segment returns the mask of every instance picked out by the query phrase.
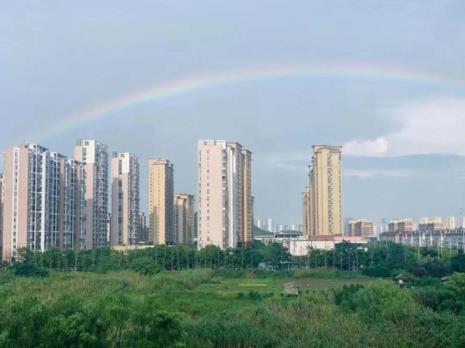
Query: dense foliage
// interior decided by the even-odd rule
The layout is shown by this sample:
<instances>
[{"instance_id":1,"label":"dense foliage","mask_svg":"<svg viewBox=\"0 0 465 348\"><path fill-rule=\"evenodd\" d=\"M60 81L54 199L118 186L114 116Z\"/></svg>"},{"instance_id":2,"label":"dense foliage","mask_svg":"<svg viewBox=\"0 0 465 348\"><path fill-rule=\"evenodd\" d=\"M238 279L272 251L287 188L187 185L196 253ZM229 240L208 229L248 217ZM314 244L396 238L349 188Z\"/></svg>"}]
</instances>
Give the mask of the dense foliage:
<instances>
[{"instance_id":1,"label":"dense foliage","mask_svg":"<svg viewBox=\"0 0 465 348\"><path fill-rule=\"evenodd\" d=\"M371 280L358 275L331 272L322 270L287 273L285 279L271 273L263 274L227 272L200 269L172 272L162 271L155 275L141 275L131 271L102 273L52 272L48 278L17 277L4 272L0 277L0 347L305 347L314 346L351 347L365 346L388 347L398 346L457 347L465 345L465 316L463 310L465 287L465 274L456 273L447 284L436 283L439 299L445 291L450 302L439 308L434 300L428 302L434 292L430 286L407 289L400 288L390 280ZM281 295L284 283L294 280L302 290L299 298L286 298Z\"/></svg>"},{"instance_id":2,"label":"dense foliage","mask_svg":"<svg viewBox=\"0 0 465 348\"><path fill-rule=\"evenodd\" d=\"M292 347L327 346L338 347L369 346L456 347L465 346L465 288L464 257L462 253L409 248L389 243L376 243L366 247L341 243L334 251L311 250L307 257L294 258L280 245L255 245L251 248L223 251L213 246L200 251L188 246L163 247L122 253L106 249L91 251L51 250L44 253L33 253L22 249L19 260L0 273L0 347ZM298 298L287 298L282 295L284 284L294 282L301 291ZM400 274L411 275L411 287L401 288L390 277Z\"/></svg>"},{"instance_id":3,"label":"dense foliage","mask_svg":"<svg viewBox=\"0 0 465 348\"><path fill-rule=\"evenodd\" d=\"M224 251L212 245L199 251L193 246L159 246L127 252L117 252L110 249L100 249L89 251L60 250L54 249L41 253L35 253L25 250L20 251L19 262L13 264L12 268L17 275L46 276L47 270L62 271L97 272L132 270L144 275L153 275L163 270L170 271L203 268L230 270L271 270L275 271L322 268L353 272L361 272L367 276L380 277L391 277L403 273L418 277L433 277L440 278L455 272L465 272L465 254L456 250L442 251L426 248L417 249L393 243L383 243L379 242L365 246L341 242L334 250L325 250L311 249L307 257L292 257L281 244L264 245L258 242L249 248L239 248Z\"/></svg>"}]
</instances>

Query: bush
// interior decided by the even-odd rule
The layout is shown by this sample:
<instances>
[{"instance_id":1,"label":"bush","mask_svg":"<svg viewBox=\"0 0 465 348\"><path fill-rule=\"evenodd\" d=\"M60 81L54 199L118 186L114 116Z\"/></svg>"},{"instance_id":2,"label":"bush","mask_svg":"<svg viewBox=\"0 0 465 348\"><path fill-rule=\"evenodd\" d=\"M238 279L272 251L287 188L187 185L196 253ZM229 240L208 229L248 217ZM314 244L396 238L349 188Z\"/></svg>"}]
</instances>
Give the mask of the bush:
<instances>
[{"instance_id":1,"label":"bush","mask_svg":"<svg viewBox=\"0 0 465 348\"><path fill-rule=\"evenodd\" d=\"M365 268L364 267L363 274L370 277L380 277L384 278L391 277L391 270L387 267L383 265L379 265L377 266L369 266Z\"/></svg>"},{"instance_id":2,"label":"bush","mask_svg":"<svg viewBox=\"0 0 465 348\"><path fill-rule=\"evenodd\" d=\"M254 301L259 301L263 299L262 295L259 292L255 291L250 291L248 296L249 298L250 299Z\"/></svg>"},{"instance_id":3,"label":"bush","mask_svg":"<svg viewBox=\"0 0 465 348\"><path fill-rule=\"evenodd\" d=\"M428 275L432 277L440 278L445 276L449 274L449 270L447 266L443 263L435 259L427 262L423 265Z\"/></svg>"},{"instance_id":4,"label":"bush","mask_svg":"<svg viewBox=\"0 0 465 348\"><path fill-rule=\"evenodd\" d=\"M461 252L463 253L457 254L459 255L453 256L450 260L450 268L452 272L456 272L465 273L465 253Z\"/></svg>"},{"instance_id":5,"label":"bush","mask_svg":"<svg viewBox=\"0 0 465 348\"><path fill-rule=\"evenodd\" d=\"M389 321L400 326L409 319L416 309L416 304L409 290L401 289L393 283L389 281L380 281L369 285L365 288L359 289L351 289L346 291L347 295L345 300L353 310L361 316L367 324L375 324L381 321Z\"/></svg>"},{"instance_id":6,"label":"bush","mask_svg":"<svg viewBox=\"0 0 465 348\"><path fill-rule=\"evenodd\" d=\"M156 264L152 259L148 258L139 258L134 260L134 261L130 263L130 269L133 270L138 273L144 275L153 275L157 274L161 271L161 267Z\"/></svg>"},{"instance_id":7,"label":"bush","mask_svg":"<svg viewBox=\"0 0 465 348\"><path fill-rule=\"evenodd\" d=\"M36 277L41 278L48 277L49 273L46 269L39 267L34 264L30 262L18 262L20 263L15 263L12 267L13 274L17 276L28 277Z\"/></svg>"}]
</instances>

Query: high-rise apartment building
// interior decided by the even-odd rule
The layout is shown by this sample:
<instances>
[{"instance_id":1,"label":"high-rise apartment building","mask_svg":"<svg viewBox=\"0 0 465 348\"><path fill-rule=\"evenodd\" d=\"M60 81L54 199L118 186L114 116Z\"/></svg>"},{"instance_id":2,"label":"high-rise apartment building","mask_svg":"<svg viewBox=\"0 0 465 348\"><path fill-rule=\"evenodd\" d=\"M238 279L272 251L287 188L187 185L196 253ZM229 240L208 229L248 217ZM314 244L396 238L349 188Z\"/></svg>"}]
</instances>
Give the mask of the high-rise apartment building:
<instances>
[{"instance_id":1,"label":"high-rise apartment building","mask_svg":"<svg viewBox=\"0 0 465 348\"><path fill-rule=\"evenodd\" d=\"M199 194L198 211L199 248L203 248L209 245L215 245L223 249L234 248L239 244L250 244L253 240L253 210L251 158L251 152L243 149L239 143L220 140L200 140L198 146L198 190Z\"/></svg>"},{"instance_id":2,"label":"high-rise apartment building","mask_svg":"<svg viewBox=\"0 0 465 348\"><path fill-rule=\"evenodd\" d=\"M175 216L174 220L175 234L175 239L176 244L193 244L195 235L195 217L194 196L187 194L175 194L174 197L174 206Z\"/></svg>"},{"instance_id":3,"label":"high-rise apartment building","mask_svg":"<svg viewBox=\"0 0 465 348\"><path fill-rule=\"evenodd\" d=\"M4 201L3 192L3 186L4 178L3 174L0 174L0 250L3 250L2 244L3 242L3 209L4 209L3 205Z\"/></svg>"},{"instance_id":4,"label":"high-rise apartment building","mask_svg":"<svg viewBox=\"0 0 465 348\"><path fill-rule=\"evenodd\" d=\"M306 236L325 235L343 235L342 194L342 182L341 178L342 170L342 147L338 146L324 145L315 145L313 148L313 155L312 164L310 168L310 185L305 194L307 208L305 214L309 227L306 232Z\"/></svg>"},{"instance_id":5,"label":"high-rise apartment building","mask_svg":"<svg viewBox=\"0 0 465 348\"><path fill-rule=\"evenodd\" d=\"M110 236L111 245L137 245L139 242L139 205L140 201L139 184L139 163L138 159L135 155L128 153L114 153L111 164L112 180L112 206L111 213Z\"/></svg>"},{"instance_id":6,"label":"high-rise apartment building","mask_svg":"<svg viewBox=\"0 0 465 348\"><path fill-rule=\"evenodd\" d=\"M310 234L311 227L310 206L311 202L310 187L306 187L306 189L302 194L303 214L303 232L304 236L309 236Z\"/></svg>"},{"instance_id":7,"label":"high-rise apartment building","mask_svg":"<svg viewBox=\"0 0 465 348\"><path fill-rule=\"evenodd\" d=\"M149 239L149 235L147 223L147 219L146 214L141 212L139 215L138 234L139 242L147 242Z\"/></svg>"},{"instance_id":8,"label":"high-rise apartment building","mask_svg":"<svg viewBox=\"0 0 465 348\"><path fill-rule=\"evenodd\" d=\"M4 159L3 202L3 229L2 244L4 260L10 260L17 257L17 251L22 248L44 251L50 248L83 248L85 237L85 202L84 198L85 188L83 165L62 155L35 144L26 144L12 147L5 152Z\"/></svg>"},{"instance_id":9,"label":"high-rise apartment building","mask_svg":"<svg viewBox=\"0 0 465 348\"><path fill-rule=\"evenodd\" d=\"M266 226L267 226L266 230L269 232L276 232L275 226L273 220L270 218L268 218L266 222Z\"/></svg>"},{"instance_id":10,"label":"high-rise apartment building","mask_svg":"<svg viewBox=\"0 0 465 348\"><path fill-rule=\"evenodd\" d=\"M170 161L162 159L151 159L149 163L149 225L150 241L156 245L162 245L175 244L176 240L174 228L174 166Z\"/></svg>"},{"instance_id":11,"label":"high-rise apartment building","mask_svg":"<svg viewBox=\"0 0 465 348\"><path fill-rule=\"evenodd\" d=\"M353 220L349 221L348 226L348 232L349 236L360 236L365 237L374 235L374 226L373 222L366 219L360 219L356 220Z\"/></svg>"},{"instance_id":12,"label":"high-rise apartment building","mask_svg":"<svg viewBox=\"0 0 465 348\"><path fill-rule=\"evenodd\" d=\"M457 228L456 217L454 216L448 216L446 220L446 225L445 227L450 230L456 229Z\"/></svg>"},{"instance_id":13,"label":"high-rise apartment building","mask_svg":"<svg viewBox=\"0 0 465 348\"><path fill-rule=\"evenodd\" d=\"M85 245L86 249L90 249L104 247L108 245L108 223L109 201L109 163L107 146L95 140L78 140L75 147L75 159L84 164L86 189L85 197L86 201L86 236Z\"/></svg>"},{"instance_id":14,"label":"high-rise apartment building","mask_svg":"<svg viewBox=\"0 0 465 348\"><path fill-rule=\"evenodd\" d=\"M253 234L254 224L253 225L254 217L254 198L252 192L252 152L243 148L241 156L243 175L243 192L242 196L243 204L242 208L243 210L243 220L242 237L240 240L241 243L247 245L252 245L254 238Z\"/></svg>"}]
</instances>

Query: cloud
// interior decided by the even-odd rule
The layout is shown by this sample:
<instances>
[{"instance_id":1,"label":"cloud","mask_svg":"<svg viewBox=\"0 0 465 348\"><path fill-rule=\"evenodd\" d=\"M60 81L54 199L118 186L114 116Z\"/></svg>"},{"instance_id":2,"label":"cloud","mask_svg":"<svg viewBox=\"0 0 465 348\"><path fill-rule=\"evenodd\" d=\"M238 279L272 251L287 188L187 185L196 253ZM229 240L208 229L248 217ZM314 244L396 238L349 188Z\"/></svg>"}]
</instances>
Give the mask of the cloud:
<instances>
[{"instance_id":1,"label":"cloud","mask_svg":"<svg viewBox=\"0 0 465 348\"><path fill-rule=\"evenodd\" d=\"M398 130L378 137L374 139L358 140L351 140L344 145L344 151L346 155L369 156L399 156L425 154L446 154L465 155L465 99L441 99L424 102L412 103L399 107L382 111L398 126Z\"/></svg>"},{"instance_id":2,"label":"cloud","mask_svg":"<svg viewBox=\"0 0 465 348\"><path fill-rule=\"evenodd\" d=\"M378 177L397 177L397 178L410 176L410 171L404 170L360 170L351 169L344 171L344 176L349 177L354 177L362 179L368 179Z\"/></svg>"},{"instance_id":3,"label":"cloud","mask_svg":"<svg viewBox=\"0 0 465 348\"><path fill-rule=\"evenodd\" d=\"M388 151L388 141L383 137L379 137L373 140L366 140L358 141L356 140L347 142L344 146L344 154L349 155L360 155L369 156L386 154Z\"/></svg>"}]
</instances>

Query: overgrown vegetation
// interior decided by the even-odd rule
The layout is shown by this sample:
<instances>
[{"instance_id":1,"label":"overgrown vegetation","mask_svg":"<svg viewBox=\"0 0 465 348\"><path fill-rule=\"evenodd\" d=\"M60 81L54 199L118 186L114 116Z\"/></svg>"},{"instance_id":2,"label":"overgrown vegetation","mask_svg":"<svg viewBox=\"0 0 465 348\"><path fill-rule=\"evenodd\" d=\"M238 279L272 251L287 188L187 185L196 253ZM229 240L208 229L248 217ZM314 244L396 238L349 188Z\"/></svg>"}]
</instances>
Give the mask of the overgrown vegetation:
<instances>
[{"instance_id":1,"label":"overgrown vegetation","mask_svg":"<svg viewBox=\"0 0 465 348\"><path fill-rule=\"evenodd\" d=\"M0 347L310 347L350 347L357 346L389 347L398 346L427 347L465 347L465 275L462 271L464 255L456 252L438 254L431 250L418 250L382 242L365 247L342 245L332 252L312 251L308 257L294 259L279 245L256 245L251 249L224 251L212 247L199 252L190 247L163 247L126 253L118 253L105 250L82 252L52 250L45 253L21 252L21 259L0 274ZM401 273L411 275L411 288L400 288L390 277ZM282 294L285 285L291 282L301 290L298 298L286 298Z\"/></svg>"}]
</instances>

